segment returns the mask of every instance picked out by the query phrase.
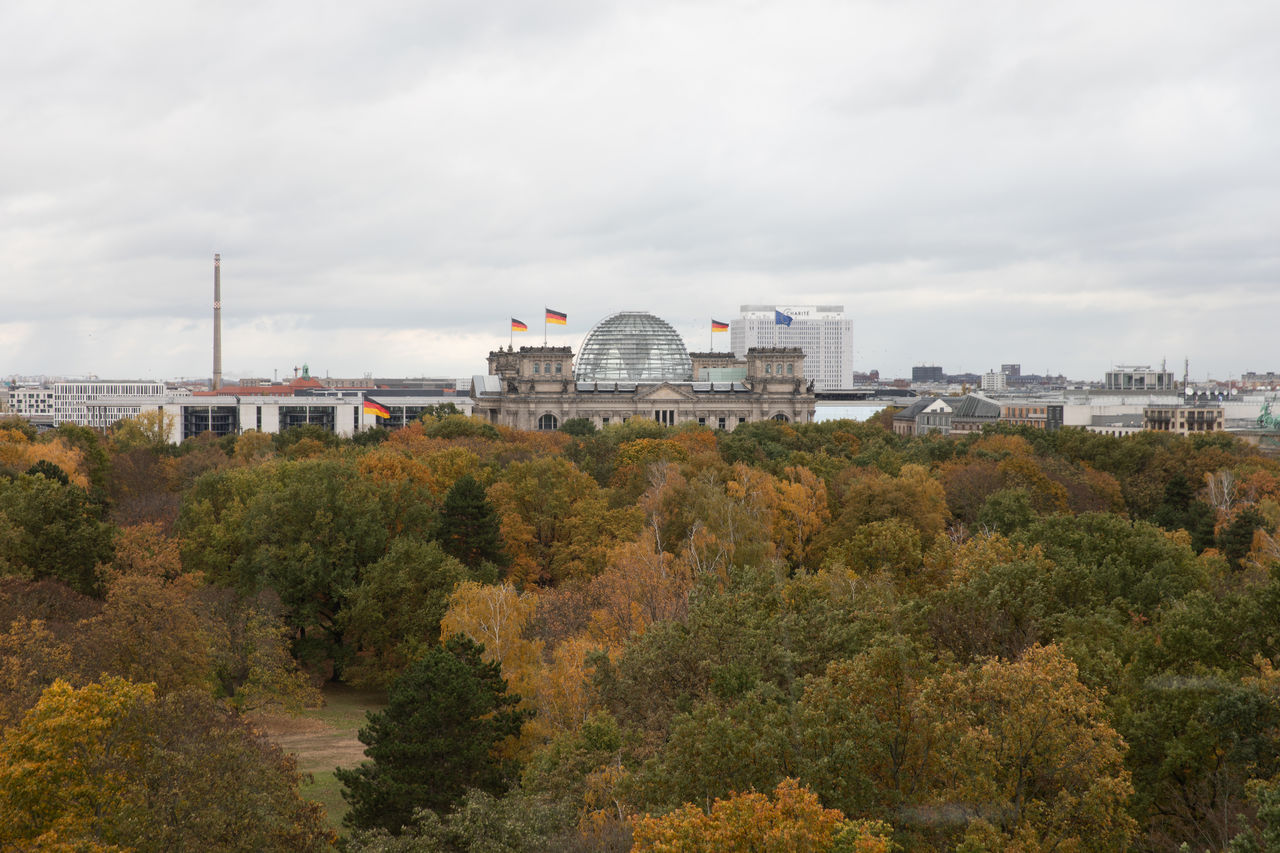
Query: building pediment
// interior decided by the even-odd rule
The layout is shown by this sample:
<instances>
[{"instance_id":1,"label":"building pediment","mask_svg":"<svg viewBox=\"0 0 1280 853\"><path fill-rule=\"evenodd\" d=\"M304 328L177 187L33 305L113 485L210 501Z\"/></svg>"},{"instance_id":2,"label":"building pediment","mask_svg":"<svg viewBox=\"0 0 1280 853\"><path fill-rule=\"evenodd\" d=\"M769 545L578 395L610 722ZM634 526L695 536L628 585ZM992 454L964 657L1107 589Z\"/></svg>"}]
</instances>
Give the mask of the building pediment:
<instances>
[{"instance_id":1,"label":"building pediment","mask_svg":"<svg viewBox=\"0 0 1280 853\"><path fill-rule=\"evenodd\" d=\"M683 386L677 386L666 382L659 385L647 387L637 393L636 398L654 402L676 402L697 399L690 388Z\"/></svg>"}]
</instances>

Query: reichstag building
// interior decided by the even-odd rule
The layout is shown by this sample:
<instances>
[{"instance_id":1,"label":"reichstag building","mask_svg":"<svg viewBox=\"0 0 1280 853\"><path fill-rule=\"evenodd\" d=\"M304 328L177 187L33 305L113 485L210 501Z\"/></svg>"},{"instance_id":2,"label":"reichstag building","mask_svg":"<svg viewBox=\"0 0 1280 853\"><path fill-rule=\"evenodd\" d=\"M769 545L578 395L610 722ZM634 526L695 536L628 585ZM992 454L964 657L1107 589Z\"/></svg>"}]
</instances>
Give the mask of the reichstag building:
<instances>
[{"instance_id":1,"label":"reichstag building","mask_svg":"<svg viewBox=\"0 0 1280 853\"><path fill-rule=\"evenodd\" d=\"M473 413L499 425L528 430L555 430L567 419L586 418L599 427L639 417L670 425L693 421L714 429L732 430L741 423L768 419L801 423L813 421L815 406L813 382L804 379L804 351L793 347L750 348L740 360L732 353L689 353L678 333L665 320L645 312L618 312L602 320L587 334L576 357L571 347L525 346L489 352L487 375L475 375L472 380Z\"/></svg>"}]
</instances>

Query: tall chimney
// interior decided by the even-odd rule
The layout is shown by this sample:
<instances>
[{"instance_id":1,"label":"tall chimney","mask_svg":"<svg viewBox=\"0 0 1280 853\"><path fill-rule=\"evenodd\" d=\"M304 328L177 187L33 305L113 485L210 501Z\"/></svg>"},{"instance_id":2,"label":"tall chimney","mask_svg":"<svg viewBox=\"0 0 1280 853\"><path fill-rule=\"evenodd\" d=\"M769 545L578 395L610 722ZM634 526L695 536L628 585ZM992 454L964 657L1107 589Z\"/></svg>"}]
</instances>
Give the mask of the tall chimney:
<instances>
[{"instance_id":1,"label":"tall chimney","mask_svg":"<svg viewBox=\"0 0 1280 853\"><path fill-rule=\"evenodd\" d=\"M221 316L220 275L220 254L214 254L214 289L213 370L212 390L220 390L222 383L221 344Z\"/></svg>"}]
</instances>

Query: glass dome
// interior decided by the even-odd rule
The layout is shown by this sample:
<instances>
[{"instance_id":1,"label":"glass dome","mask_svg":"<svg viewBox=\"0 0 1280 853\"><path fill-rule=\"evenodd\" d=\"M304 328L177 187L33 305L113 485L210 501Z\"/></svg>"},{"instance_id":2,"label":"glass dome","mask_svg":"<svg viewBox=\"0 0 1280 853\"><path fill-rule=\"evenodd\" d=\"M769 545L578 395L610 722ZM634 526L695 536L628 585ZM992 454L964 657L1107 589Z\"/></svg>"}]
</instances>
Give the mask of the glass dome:
<instances>
[{"instance_id":1,"label":"glass dome","mask_svg":"<svg viewBox=\"0 0 1280 853\"><path fill-rule=\"evenodd\" d=\"M620 312L603 319L587 334L575 359L575 379L584 382L631 382L692 381L692 364L686 347L681 337L666 321L646 312Z\"/></svg>"}]
</instances>

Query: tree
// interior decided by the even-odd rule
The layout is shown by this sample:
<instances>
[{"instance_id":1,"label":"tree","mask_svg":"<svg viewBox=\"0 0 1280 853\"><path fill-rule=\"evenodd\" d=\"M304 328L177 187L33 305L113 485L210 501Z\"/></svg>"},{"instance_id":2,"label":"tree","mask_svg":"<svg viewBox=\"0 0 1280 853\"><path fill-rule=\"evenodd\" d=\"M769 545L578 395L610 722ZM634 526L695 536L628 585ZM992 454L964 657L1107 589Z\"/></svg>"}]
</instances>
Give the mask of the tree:
<instances>
[{"instance_id":1,"label":"tree","mask_svg":"<svg viewBox=\"0 0 1280 853\"><path fill-rule=\"evenodd\" d=\"M852 816L870 816L888 813L921 800L932 784L935 760L937 712L924 695L933 674L918 650L902 639L882 642L852 660L830 662L823 675L808 679L796 711L801 774L823 800Z\"/></svg>"},{"instance_id":2,"label":"tree","mask_svg":"<svg viewBox=\"0 0 1280 853\"><path fill-rule=\"evenodd\" d=\"M512 559L510 576L513 581L525 584L553 584L568 578L592 576L603 567L609 549L615 542L630 540L638 531L639 513L631 508L610 509L606 494L590 476L580 471L565 459L544 457L507 465L500 479L489 488L488 496L500 513L502 535Z\"/></svg>"},{"instance_id":3,"label":"tree","mask_svg":"<svg viewBox=\"0 0 1280 853\"><path fill-rule=\"evenodd\" d=\"M497 794L506 789L512 774L494 752L505 739L516 736L528 714L515 708L521 697L509 694L498 664L482 660L483 648L466 637L452 637L444 646L431 649L406 670L390 689L386 710L368 715L368 724L358 732L370 760L353 769L338 769L335 774L344 787L343 796L352 807L344 822L357 829L382 828L395 834L411 823L415 810L424 807L443 815L471 788Z\"/></svg>"},{"instance_id":4,"label":"tree","mask_svg":"<svg viewBox=\"0 0 1280 853\"><path fill-rule=\"evenodd\" d=\"M993 660L941 674L926 698L940 710L942 743L937 793L939 801L959 810L967 819L966 834L974 850L1040 850L1067 849L1105 851L1126 849L1136 835L1137 825L1125 808L1134 788L1123 762L1125 742L1108 723L1100 696L1079 682L1077 667L1055 646L1034 646L1015 661Z\"/></svg>"},{"instance_id":5,"label":"tree","mask_svg":"<svg viewBox=\"0 0 1280 853\"><path fill-rule=\"evenodd\" d=\"M117 421L111 430L110 442L115 452L123 452L134 449L145 449L155 452L166 452L170 446L170 439L177 421L177 416L157 409L140 412L134 416Z\"/></svg>"},{"instance_id":6,"label":"tree","mask_svg":"<svg viewBox=\"0 0 1280 853\"><path fill-rule=\"evenodd\" d=\"M99 519L99 508L93 505L83 489L38 476L24 474L11 481L0 479L0 574L16 574L34 579L53 578L63 581L81 593L94 595L100 592L99 564L109 562L112 554L113 528Z\"/></svg>"},{"instance_id":7,"label":"tree","mask_svg":"<svg viewBox=\"0 0 1280 853\"><path fill-rule=\"evenodd\" d=\"M54 682L20 723L5 730L0 741L0 847L7 849L44 849L169 851L183 849L219 850L314 851L331 849L334 834L325 827L322 807L299 799L296 788L299 777L290 758L205 693L189 691L157 697L153 686L109 678L77 689L62 681Z\"/></svg>"},{"instance_id":8,"label":"tree","mask_svg":"<svg viewBox=\"0 0 1280 853\"><path fill-rule=\"evenodd\" d=\"M635 823L634 836L636 853L666 853L670 851L754 851L758 853L821 853L839 850L860 853L889 853L892 849L888 827L878 822L849 822L838 810L823 808L817 796L789 777L778 784L772 798L757 792L738 794L714 801L708 813L692 803L661 817L646 815Z\"/></svg>"},{"instance_id":9,"label":"tree","mask_svg":"<svg viewBox=\"0 0 1280 853\"><path fill-rule=\"evenodd\" d=\"M361 582L351 594L345 625L345 638L357 651L347 677L353 681L372 686L386 686L423 652L439 642L441 620L447 609L450 596L457 584L470 578L462 563L443 552L438 543L401 536L394 540L383 558L365 568Z\"/></svg>"},{"instance_id":10,"label":"tree","mask_svg":"<svg viewBox=\"0 0 1280 853\"><path fill-rule=\"evenodd\" d=\"M509 562L503 546L499 517L487 498L483 486L469 474L464 474L456 480L445 496L433 537L439 542L443 551L474 570L486 562L498 567L505 567Z\"/></svg>"}]
</instances>

